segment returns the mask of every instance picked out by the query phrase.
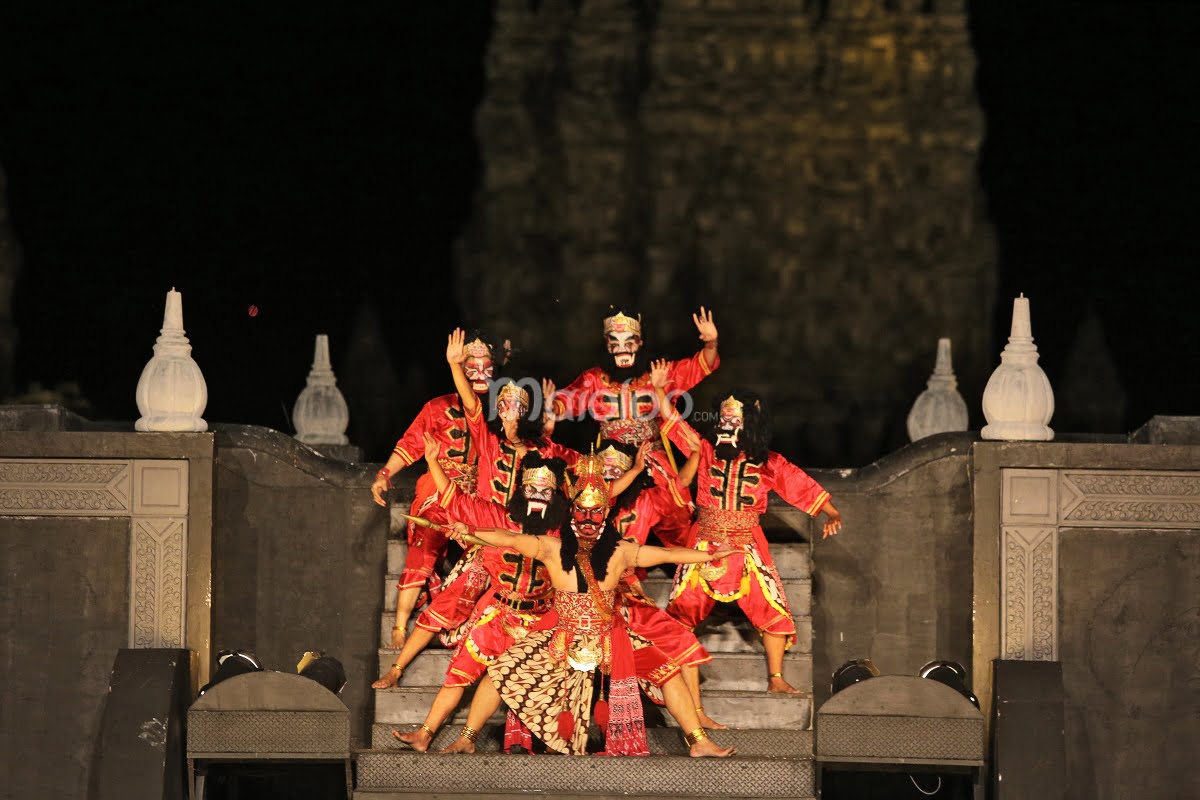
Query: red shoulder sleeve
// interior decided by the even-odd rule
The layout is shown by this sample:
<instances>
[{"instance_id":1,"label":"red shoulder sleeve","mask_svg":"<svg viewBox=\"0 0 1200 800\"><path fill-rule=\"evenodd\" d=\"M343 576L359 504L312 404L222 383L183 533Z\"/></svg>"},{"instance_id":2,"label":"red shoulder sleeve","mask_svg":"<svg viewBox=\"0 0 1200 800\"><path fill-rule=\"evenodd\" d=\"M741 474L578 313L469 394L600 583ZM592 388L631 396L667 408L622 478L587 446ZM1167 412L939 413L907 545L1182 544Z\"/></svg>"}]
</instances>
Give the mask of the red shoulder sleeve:
<instances>
[{"instance_id":1,"label":"red shoulder sleeve","mask_svg":"<svg viewBox=\"0 0 1200 800\"><path fill-rule=\"evenodd\" d=\"M701 349L691 358L673 361L668 369L669 387L679 390L689 390L717 369L720 363L719 353L713 365L709 367Z\"/></svg>"},{"instance_id":2,"label":"red shoulder sleeve","mask_svg":"<svg viewBox=\"0 0 1200 800\"><path fill-rule=\"evenodd\" d=\"M804 511L811 516L816 516L830 499L830 495L819 484L800 468L792 464L779 454L773 451L769 453L768 466L773 476L773 490L788 503Z\"/></svg>"}]
</instances>

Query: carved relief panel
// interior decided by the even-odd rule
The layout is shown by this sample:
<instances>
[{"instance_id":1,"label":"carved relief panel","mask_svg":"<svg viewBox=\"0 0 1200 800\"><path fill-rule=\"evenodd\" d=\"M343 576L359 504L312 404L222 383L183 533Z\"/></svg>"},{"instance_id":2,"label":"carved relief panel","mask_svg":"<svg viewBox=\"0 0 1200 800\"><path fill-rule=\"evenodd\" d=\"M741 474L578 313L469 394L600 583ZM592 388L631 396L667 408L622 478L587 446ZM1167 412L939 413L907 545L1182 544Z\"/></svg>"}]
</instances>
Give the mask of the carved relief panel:
<instances>
[{"instance_id":1,"label":"carved relief panel","mask_svg":"<svg viewBox=\"0 0 1200 800\"><path fill-rule=\"evenodd\" d=\"M184 460L0 459L0 516L124 517L130 520L129 647L185 647L186 569L188 495L188 462Z\"/></svg>"},{"instance_id":2,"label":"carved relief panel","mask_svg":"<svg viewBox=\"0 0 1200 800\"><path fill-rule=\"evenodd\" d=\"M1200 526L1200 474L1190 472L1051 469L1003 469L1001 487L1001 530L1000 534L1001 657L1024 660L1058 660L1059 534L1065 528L1195 529Z\"/></svg>"}]
</instances>

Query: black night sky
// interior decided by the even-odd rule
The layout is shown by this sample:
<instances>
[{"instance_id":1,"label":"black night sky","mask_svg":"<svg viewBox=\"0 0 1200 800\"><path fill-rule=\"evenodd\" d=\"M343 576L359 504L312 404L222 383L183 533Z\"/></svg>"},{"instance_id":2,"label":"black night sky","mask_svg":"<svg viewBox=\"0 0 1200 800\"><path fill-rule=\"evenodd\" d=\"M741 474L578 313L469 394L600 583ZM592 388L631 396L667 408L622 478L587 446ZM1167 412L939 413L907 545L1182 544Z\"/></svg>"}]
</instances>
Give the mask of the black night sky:
<instances>
[{"instance_id":1,"label":"black night sky","mask_svg":"<svg viewBox=\"0 0 1200 800\"><path fill-rule=\"evenodd\" d=\"M231 4L117 0L86 4L23 2L0 10L0 163L8 174L8 203L26 259L14 296L18 387L76 379L99 419L135 419L134 388L159 327L164 293L174 285L184 293L185 324L210 390L207 420L266 425L290 432L286 416L305 380L314 333L331 333L336 369L362 304L373 304L383 324L387 355L400 375L416 360L431 374L440 369L445 330L458 323L451 244L468 217L480 166L472 115L480 97L491 12L487 3ZM1154 413L1199 414L1196 303L1200 249L1194 204L1199 192L1200 13L1189 4L1053 4L977 0L969 5L979 64L978 87L988 126L979 169L996 231L1001 268L996 352L1005 339L1010 298L1020 290L1034 298L1034 333L1052 384L1062 375L1075 331L1091 303L1099 313L1128 398L1127 430ZM385 443L365 443L372 457Z\"/></svg>"}]
</instances>

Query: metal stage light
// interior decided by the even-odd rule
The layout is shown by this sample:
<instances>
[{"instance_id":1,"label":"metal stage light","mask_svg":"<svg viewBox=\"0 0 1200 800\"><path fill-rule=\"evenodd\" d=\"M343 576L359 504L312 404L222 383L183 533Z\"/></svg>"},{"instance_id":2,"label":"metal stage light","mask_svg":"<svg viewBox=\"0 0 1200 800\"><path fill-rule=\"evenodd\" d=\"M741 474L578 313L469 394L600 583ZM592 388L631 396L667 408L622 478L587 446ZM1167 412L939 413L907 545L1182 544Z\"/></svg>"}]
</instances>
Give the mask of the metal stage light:
<instances>
[{"instance_id":1,"label":"metal stage light","mask_svg":"<svg viewBox=\"0 0 1200 800\"><path fill-rule=\"evenodd\" d=\"M340 693L347 681L344 668L339 660L320 651L309 651L304 653L297 666L297 673L314 681L323 686L335 695Z\"/></svg>"},{"instance_id":2,"label":"metal stage light","mask_svg":"<svg viewBox=\"0 0 1200 800\"><path fill-rule=\"evenodd\" d=\"M935 680L959 692L977 708L981 707L978 698L968 689L969 679L965 668L957 662L946 660L935 660L929 662L918 671L919 677Z\"/></svg>"},{"instance_id":3,"label":"metal stage light","mask_svg":"<svg viewBox=\"0 0 1200 800\"><path fill-rule=\"evenodd\" d=\"M836 694L840 691L852 685L874 677L878 677L880 673L878 669L869 658L847 661L833 672L831 686L831 695Z\"/></svg>"},{"instance_id":4,"label":"metal stage light","mask_svg":"<svg viewBox=\"0 0 1200 800\"><path fill-rule=\"evenodd\" d=\"M202 696L208 691L221 682L238 675L253 672L264 671L262 665L251 652L240 650L221 650L217 656L218 666L210 681L200 689L198 696Z\"/></svg>"}]
</instances>

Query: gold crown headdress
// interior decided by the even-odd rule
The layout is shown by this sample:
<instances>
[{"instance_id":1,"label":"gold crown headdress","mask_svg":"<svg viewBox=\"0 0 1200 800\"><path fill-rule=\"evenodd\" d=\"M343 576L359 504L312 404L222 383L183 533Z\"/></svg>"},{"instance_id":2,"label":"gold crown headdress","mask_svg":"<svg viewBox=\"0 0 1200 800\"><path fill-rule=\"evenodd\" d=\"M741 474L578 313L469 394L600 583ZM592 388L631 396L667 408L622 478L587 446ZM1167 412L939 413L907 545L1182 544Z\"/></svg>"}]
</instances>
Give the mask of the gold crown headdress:
<instances>
[{"instance_id":1,"label":"gold crown headdress","mask_svg":"<svg viewBox=\"0 0 1200 800\"><path fill-rule=\"evenodd\" d=\"M609 499L609 490L607 482L603 479L603 459L594 452L590 455L581 457L577 462L574 469L578 478L574 488L573 501L576 506L587 509L607 506Z\"/></svg>"},{"instance_id":2,"label":"gold crown headdress","mask_svg":"<svg viewBox=\"0 0 1200 800\"><path fill-rule=\"evenodd\" d=\"M618 449L614 446L610 444L595 455L601 460L601 467L605 461L611 460L624 472L628 471L634 463L634 459L626 453Z\"/></svg>"},{"instance_id":3,"label":"gold crown headdress","mask_svg":"<svg viewBox=\"0 0 1200 800\"><path fill-rule=\"evenodd\" d=\"M522 486L531 486L536 489L553 489L557 487L557 479L554 472L549 467L543 466L525 469L522 472Z\"/></svg>"},{"instance_id":4,"label":"gold crown headdress","mask_svg":"<svg viewBox=\"0 0 1200 800\"><path fill-rule=\"evenodd\" d=\"M502 385L497 394L497 403L506 400L511 400L516 402L527 410L530 406L530 397L529 392L510 379L509 381Z\"/></svg>"},{"instance_id":5,"label":"gold crown headdress","mask_svg":"<svg viewBox=\"0 0 1200 800\"><path fill-rule=\"evenodd\" d=\"M490 358L492 354L489 346L479 338L477 337L465 345L464 349L467 357L482 358Z\"/></svg>"},{"instance_id":6,"label":"gold crown headdress","mask_svg":"<svg viewBox=\"0 0 1200 800\"><path fill-rule=\"evenodd\" d=\"M612 333L631 333L636 336L641 337L641 314L635 319L624 314L623 311L618 311L615 315L606 317L603 322L603 331L605 335Z\"/></svg>"},{"instance_id":7,"label":"gold crown headdress","mask_svg":"<svg viewBox=\"0 0 1200 800\"><path fill-rule=\"evenodd\" d=\"M742 402L737 400L732 394L720 403L720 414L723 416L731 416L744 417L744 406Z\"/></svg>"}]
</instances>

